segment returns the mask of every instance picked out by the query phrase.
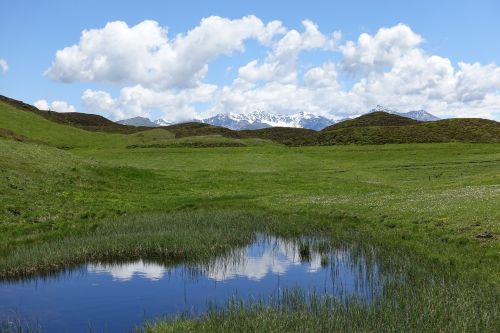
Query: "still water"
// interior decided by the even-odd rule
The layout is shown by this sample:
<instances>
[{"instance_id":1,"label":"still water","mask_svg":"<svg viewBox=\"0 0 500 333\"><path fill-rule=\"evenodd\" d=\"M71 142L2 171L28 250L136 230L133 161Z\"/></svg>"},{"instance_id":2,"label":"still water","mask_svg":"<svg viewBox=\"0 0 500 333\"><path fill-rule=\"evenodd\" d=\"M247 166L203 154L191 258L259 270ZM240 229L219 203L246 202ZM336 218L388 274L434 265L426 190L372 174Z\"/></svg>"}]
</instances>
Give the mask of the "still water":
<instances>
[{"instance_id":1,"label":"still water","mask_svg":"<svg viewBox=\"0 0 500 333\"><path fill-rule=\"evenodd\" d=\"M377 261L358 252L354 253L348 248L333 248L324 246L324 242L313 239L288 239L260 235L246 247L236 249L230 254L215 258L203 264L168 266L153 262L139 261L112 264L96 263L83 265L71 271L48 277L36 277L29 280L14 282L0 281L0 321L6 325L10 321L20 320L32 327L40 327L43 332L124 332L133 330L146 320L185 313L196 315L208 309L209 303L223 305L233 297L243 300L265 300L278 295L282 290L299 288L305 292L323 293L341 298L356 296L368 302L380 292L383 284Z\"/></svg>"}]
</instances>

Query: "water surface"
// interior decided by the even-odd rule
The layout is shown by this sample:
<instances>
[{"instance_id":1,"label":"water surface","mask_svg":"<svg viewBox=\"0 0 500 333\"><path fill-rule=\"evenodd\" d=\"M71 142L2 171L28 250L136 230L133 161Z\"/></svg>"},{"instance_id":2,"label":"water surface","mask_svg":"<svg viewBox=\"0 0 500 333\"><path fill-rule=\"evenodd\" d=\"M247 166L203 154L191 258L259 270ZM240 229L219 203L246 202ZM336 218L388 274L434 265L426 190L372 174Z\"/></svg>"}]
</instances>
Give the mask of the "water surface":
<instances>
[{"instance_id":1,"label":"water surface","mask_svg":"<svg viewBox=\"0 0 500 333\"><path fill-rule=\"evenodd\" d=\"M169 267L155 262L139 261L109 264L101 263L86 264L71 271L48 277L39 277L17 282L0 282L0 321L21 319L33 326L39 325L44 332L94 332L119 332L130 331L144 321L164 316L174 316L181 313L198 314L206 310L209 302L223 305L233 297L244 300L265 300L287 289L299 288L306 292L322 293L341 298L356 296L368 302L379 293L382 287L382 282L377 261L358 252L354 253L348 248L333 249L324 246L324 241L306 238L295 240L259 235L251 245L234 250L231 254L217 257L204 264L192 265L183 264Z\"/></svg>"}]
</instances>

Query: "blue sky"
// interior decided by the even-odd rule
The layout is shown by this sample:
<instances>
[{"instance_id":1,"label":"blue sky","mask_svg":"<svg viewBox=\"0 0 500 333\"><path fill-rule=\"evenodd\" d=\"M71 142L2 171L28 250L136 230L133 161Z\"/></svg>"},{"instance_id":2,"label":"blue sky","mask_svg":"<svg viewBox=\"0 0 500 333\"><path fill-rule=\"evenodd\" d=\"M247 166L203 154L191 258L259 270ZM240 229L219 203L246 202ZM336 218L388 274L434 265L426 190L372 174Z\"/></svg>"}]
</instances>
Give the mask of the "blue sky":
<instances>
[{"instance_id":1,"label":"blue sky","mask_svg":"<svg viewBox=\"0 0 500 333\"><path fill-rule=\"evenodd\" d=\"M172 118L192 117L205 112L245 112L252 108L264 108L276 113L293 113L308 103L308 98L318 99L319 88L314 91L304 85L304 73L315 68L324 69L327 62L334 64L335 69L329 72L336 79L320 96L335 95L337 100L346 99L333 107L329 98L305 111L324 113L334 117L357 114L376 101L377 86L386 85L383 91L394 89L394 84L383 80L382 74L408 68L401 60L390 60L378 75L375 68L354 73L342 69L346 64L345 53L338 50L349 41L356 42L362 32L374 37L380 29L395 27L400 23L411 29L411 33L422 37L422 41L402 51L407 53L417 49L425 53L425 58L406 57L406 61L427 63L434 54L449 61L455 73L437 79L445 81L467 81L467 86L463 83L454 83L457 88L443 87L439 98L427 92L425 96L414 97L415 91L424 87L414 87L405 91L394 91L380 98L381 102L395 108L409 109L425 107L441 116L476 116L499 119L500 104L500 72L495 64L500 64L499 21L500 2L492 0L464 1L295 1L49 1L1 0L0 5L0 57L9 66L0 71L0 94L33 103L40 100L66 102L79 111L100 113L111 118L138 115ZM243 38L244 50L236 49L207 58L208 71L191 84L187 93L185 84L151 85L135 77L124 82L111 79L83 79L76 74L66 83L61 78L43 74L54 62L57 51L78 43L84 29L103 29L108 22L124 21L130 28L146 20L156 21L160 27L168 27L168 39L174 39L176 34L184 34L198 26L203 18L214 16L236 20L252 14L265 25L274 20L280 21L284 30L272 38L274 42L265 44L253 37ZM310 20L327 39L334 31L340 31L342 36L331 49L323 46L301 49L295 62L295 81L274 80L274 76L256 80L250 88L235 87L234 81L239 75L238 69L256 59L260 65L264 63L282 64L291 60L266 60L282 37L291 30L304 31L303 20ZM114 100L107 107L121 109L120 113L110 110L96 99L84 101L82 97L86 90L106 93ZM286 93L302 96L296 109L293 105L281 106L269 101L269 95L276 94L276 100L282 100ZM369 97L351 89L363 79L372 80ZM123 89L140 86L145 89L136 94L139 102L125 96ZM464 75L460 73L459 62L492 67L472 68ZM239 94L244 96L245 107L226 100ZM476 80L485 74L492 73L487 85ZM463 91L462 95L453 97L449 94L452 89ZM199 97L199 89L209 89L210 84L208 96ZM418 71L422 81L430 80ZM168 68L159 74L169 75ZM407 82L398 77L396 82ZM358 105L350 110L349 104ZM466 74L468 80L460 80Z\"/></svg>"}]
</instances>

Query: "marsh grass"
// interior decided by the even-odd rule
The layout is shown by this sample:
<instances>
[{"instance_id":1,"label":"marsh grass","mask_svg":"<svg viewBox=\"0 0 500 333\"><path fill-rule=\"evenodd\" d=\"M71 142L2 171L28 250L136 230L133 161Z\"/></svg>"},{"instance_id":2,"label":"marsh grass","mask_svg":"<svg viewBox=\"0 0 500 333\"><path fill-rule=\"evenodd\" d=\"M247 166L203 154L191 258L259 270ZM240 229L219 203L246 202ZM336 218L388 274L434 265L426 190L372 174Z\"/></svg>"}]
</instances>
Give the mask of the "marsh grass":
<instances>
[{"instance_id":1,"label":"marsh grass","mask_svg":"<svg viewBox=\"0 0 500 333\"><path fill-rule=\"evenodd\" d=\"M0 333L38 333L42 332L42 328L38 325L29 323L22 319L21 315L17 315L17 319L5 320L0 320Z\"/></svg>"},{"instance_id":2,"label":"marsh grass","mask_svg":"<svg viewBox=\"0 0 500 333\"><path fill-rule=\"evenodd\" d=\"M485 281L473 281L465 279L449 268L434 264L409 252L402 251L398 253L382 248L375 248L364 243L345 245L352 257L352 264L360 269L368 269L366 277L382 278L384 283L376 282L383 289L371 288L373 294L368 300L360 297L339 293L328 295L315 291L299 289L286 289L264 299L243 301L235 297L223 305L213 304L206 313L194 314L183 314L178 316L148 321L141 327L137 328L138 332L156 333L163 332L381 332L497 332L499 327L500 311L498 306L500 299L493 286ZM375 266L382 272L368 271ZM333 241L331 246L336 247L339 243ZM304 245L298 239L298 244L302 249ZM377 265L369 264L375 260Z\"/></svg>"},{"instance_id":3,"label":"marsh grass","mask_svg":"<svg viewBox=\"0 0 500 333\"><path fill-rule=\"evenodd\" d=\"M13 250L5 260L0 261L0 278L16 278L56 272L62 269L69 269L87 262L102 262L145 258L170 264L178 262L190 262L207 260L215 255L229 252L233 247L247 245L253 238L257 230L265 229L270 219L262 215L249 214L239 211L201 211L147 214L130 217L117 218L97 224L90 230L74 235L68 235L63 238L45 242L32 247L21 247Z\"/></svg>"},{"instance_id":4,"label":"marsh grass","mask_svg":"<svg viewBox=\"0 0 500 333\"><path fill-rule=\"evenodd\" d=\"M469 288L461 289L465 286L436 278L434 279L414 280L385 286L384 296L368 303L355 297L344 299L315 293L307 294L301 290L284 290L280 296L264 301L243 302L233 299L223 307L211 307L208 312L198 317L182 316L172 319L148 322L139 331L151 333L166 332L381 332L497 332L499 313L494 303L498 298L481 292L477 293Z\"/></svg>"}]
</instances>

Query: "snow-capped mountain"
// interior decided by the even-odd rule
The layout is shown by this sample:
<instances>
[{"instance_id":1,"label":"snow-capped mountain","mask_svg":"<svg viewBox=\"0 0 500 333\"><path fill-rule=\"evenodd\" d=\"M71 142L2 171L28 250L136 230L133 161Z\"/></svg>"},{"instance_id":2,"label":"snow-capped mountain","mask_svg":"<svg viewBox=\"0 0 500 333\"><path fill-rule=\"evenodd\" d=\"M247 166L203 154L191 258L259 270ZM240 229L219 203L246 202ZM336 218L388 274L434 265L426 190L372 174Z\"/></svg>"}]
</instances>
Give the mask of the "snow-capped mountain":
<instances>
[{"instance_id":1,"label":"snow-capped mountain","mask_svg":"<svg viewBox=\"0 0 500 333\"><path fill-rule=\"evenodd\" d=\"M424 110L414 110L416 111L411 111L404 113L395 113L398 115L409 118L421 121L435 121L441 119Z\"/></svg>"},{"instance_id":2,"label":"snow-capped mountain","mask_svg":"<svg viewBox=\"0 0 500 333\"><path fill-rule=\"evenodd\" d=\"M387 108L380 105L378 105L369 112L375 112L380 111L389 113L416 120L421 121L435 121L441 119L424 110L418 110L406 112L398 112L398 111Z\"/></svg>"},{"instance_id":3,"label":"snow-capped mountain","mask_svg":"<svg viewBox=\"0 0 500 333\"><path fill-rule=\"evenodd\" d=\"M175 123L167 121L164 119L160 118L152 122L154 123L158 126L168 126L173 124Z\"/></svg>"},{"instance_id":4,"label":"snow-capped mountain","mask_svg":"<svg viewBox=\"0 0 500 333\"><path fill-rule=\"evenodd\" d=\"M230 113L220 114L201 120L205 123L217 126L227 127L234 130L257 129L272 127L287 127L306 128L316 130L320 130L328 126L332 125L334 121L325 117L302 112L292 115L278 115L261 111L256 111L246 114Z\"/></svg>"}]
</instances>

